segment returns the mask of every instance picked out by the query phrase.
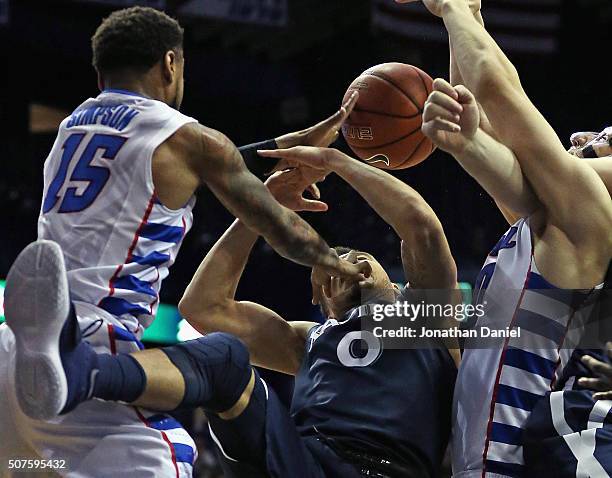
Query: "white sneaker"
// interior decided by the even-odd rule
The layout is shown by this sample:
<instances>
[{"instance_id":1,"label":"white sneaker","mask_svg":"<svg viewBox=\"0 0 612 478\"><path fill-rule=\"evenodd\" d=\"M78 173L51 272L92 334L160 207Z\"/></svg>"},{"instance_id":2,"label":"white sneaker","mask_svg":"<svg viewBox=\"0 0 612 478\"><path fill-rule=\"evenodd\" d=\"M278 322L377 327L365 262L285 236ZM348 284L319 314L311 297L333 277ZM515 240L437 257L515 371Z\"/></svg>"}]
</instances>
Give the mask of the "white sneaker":
<instances>
[{"instance_id":1,"label":"white sneaker","mask_svg":"<svg viewBox=\"0 0 612 478\"><path fill-rule=\"evenodd\" d=\"M64 406L67 399L67 381L60 355L59 343L61 330L70 313L70 303L68 282L62 250L56 242L45 240L39 240L28 245L20 254L13 264L8 274L5 291L4 304L6 321L15 336L16 343L15 384L18 401L24 413L34 419L48 419L58 415Z\"/></svg>"}]
</instances>

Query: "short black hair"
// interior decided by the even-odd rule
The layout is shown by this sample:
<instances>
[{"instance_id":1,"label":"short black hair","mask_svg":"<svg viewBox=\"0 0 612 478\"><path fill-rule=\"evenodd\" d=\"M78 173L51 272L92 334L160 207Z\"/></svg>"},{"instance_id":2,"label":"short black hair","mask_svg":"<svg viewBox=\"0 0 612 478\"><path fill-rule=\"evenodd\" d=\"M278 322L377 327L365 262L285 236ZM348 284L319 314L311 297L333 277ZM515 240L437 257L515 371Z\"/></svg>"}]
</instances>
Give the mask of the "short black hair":
<instances>
[{"instance_id":1,"label":"short black hair","mask_svg":"<svg viewBox=\"0 0 612 478\"><path fill-rule=\"evenodd\" d=\"M100 74L123 69L132 69L139 72L147 71L163 58L166 53L170 50L181 52L183 45L183 30L177 21L161 11L147 7L132 7L116 11L102 21L92 38L93 59L92 64Z\"/></svg>"}]
</instances>

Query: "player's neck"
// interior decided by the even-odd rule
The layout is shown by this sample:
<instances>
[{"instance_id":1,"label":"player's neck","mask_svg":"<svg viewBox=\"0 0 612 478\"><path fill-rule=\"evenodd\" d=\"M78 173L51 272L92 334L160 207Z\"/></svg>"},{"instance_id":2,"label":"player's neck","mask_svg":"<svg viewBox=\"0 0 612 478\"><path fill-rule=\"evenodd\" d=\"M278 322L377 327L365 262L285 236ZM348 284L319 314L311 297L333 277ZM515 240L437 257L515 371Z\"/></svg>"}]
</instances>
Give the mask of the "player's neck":
<instances>
[{"instance_id":1,"label":"player's neck","mask_svg":"<svg viewBox=\"0 0 612 478\"><path fill-rule=\"evenodd\" d=\"M157 99L161 99L159 94L156 94L155 90L151 88L148 88L141 84L133 82L112 82L104 84L104 90L117 90L128 91L143 96L150 98Z\"/></svg>"},{"instance_id":2,"label":"player's neck","mask_svg":"<svg viewBox=\"0 0 612 478\"><path fill-rule=\"evenodd\" d=\"M164 89L156 85L146 77L142 78L127 77L119 77L115 78L111 77L104 79L103 90L119 90L128 91L143 96L165 102L166 98L165 97Z\"/></svg>"}]
</instances>

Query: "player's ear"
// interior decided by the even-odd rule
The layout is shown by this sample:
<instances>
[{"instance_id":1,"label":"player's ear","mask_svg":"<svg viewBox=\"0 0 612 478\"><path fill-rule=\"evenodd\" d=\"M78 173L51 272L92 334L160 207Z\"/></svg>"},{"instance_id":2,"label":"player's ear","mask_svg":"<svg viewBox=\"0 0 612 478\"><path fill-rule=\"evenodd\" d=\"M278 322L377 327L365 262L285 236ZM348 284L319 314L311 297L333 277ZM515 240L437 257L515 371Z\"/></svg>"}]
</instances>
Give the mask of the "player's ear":
<instances>
[{"instance_id":1,"label":"player's ear","mask_svg":"<svg viewBox=\"0 0 612 478\"><path fill-rule=\"evenodd\" d=\"M178 63L177 65L178 59L177 54L172 50L168 50L164 56L162 64L162 74L164 78L168 83L172 83L175 78L176 73L177 75Z\"/></svg>"}]
</instances>

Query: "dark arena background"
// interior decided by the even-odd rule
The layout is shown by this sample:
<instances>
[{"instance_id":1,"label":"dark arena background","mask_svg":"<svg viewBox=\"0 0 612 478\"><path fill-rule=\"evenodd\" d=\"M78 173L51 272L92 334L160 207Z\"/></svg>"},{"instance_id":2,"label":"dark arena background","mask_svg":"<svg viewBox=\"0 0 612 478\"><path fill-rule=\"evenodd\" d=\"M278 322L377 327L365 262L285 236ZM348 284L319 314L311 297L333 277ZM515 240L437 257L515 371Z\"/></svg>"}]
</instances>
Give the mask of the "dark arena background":
<instances>
[{"instance_id":1,"label":"dark arena background","mask_svg":"<svg viewBox=\"0 0 612 478\"><path fill-rule=\"evenodd\" d=\"M228 135L239 146L310 126L336 110L349 83L362 71L375 64L393 61L415 64L433 77L448 77L448 41L440 21L428 14L421 4L397 7L392 0L80 0L0 0L0 161L0 279L4 279L19 250L36 238L36 222L41 201L43 161L52 145L58 123L85 99L97 95L96 76L91 64L90 38L100 21L114 9L136 4L154 6L178 18L186 31L185 50L186 59L184 113ZM612 3L608 0L483 0L483 15L489 29L517 65L527 92L567 144L574 131L599 131L609 124L612 111L611 51ZM485 256L507 227L492 201L450 156L438 151L417 167L393 173L419 190L441 218L466 289L472 284ZM320 189L330 208L328 213L305 216L330 244L366 249L379 259L397 282L402 280L399 241L393 231L376 216L364 201L337 177L329 176ZM200 260L233 219L208 190L200 190L194 215L196 221L161 292L162 307L154 328L145 338L149 346L167 343L189 336L175 307ZM290 320L311 320L320 316L310 302L309 271L280 258L262 242L257 243L237 296L263 303ZM195 436L201 452L195 473L199 477L220 477L203 414L179 417ZM291 394L291 382L279 375L270 379L286 398ZM335 146L350 152L341 138Z\"/></svg>"}]
</instances>

